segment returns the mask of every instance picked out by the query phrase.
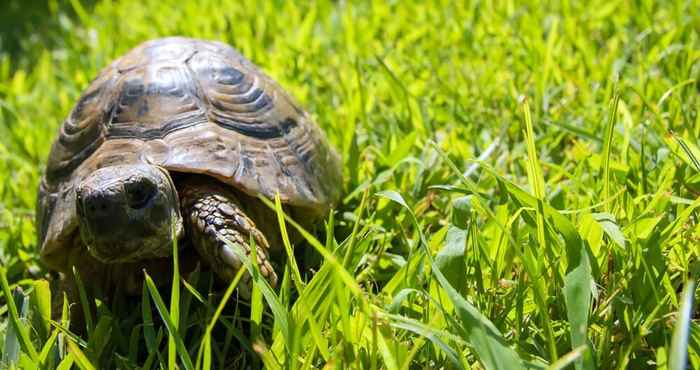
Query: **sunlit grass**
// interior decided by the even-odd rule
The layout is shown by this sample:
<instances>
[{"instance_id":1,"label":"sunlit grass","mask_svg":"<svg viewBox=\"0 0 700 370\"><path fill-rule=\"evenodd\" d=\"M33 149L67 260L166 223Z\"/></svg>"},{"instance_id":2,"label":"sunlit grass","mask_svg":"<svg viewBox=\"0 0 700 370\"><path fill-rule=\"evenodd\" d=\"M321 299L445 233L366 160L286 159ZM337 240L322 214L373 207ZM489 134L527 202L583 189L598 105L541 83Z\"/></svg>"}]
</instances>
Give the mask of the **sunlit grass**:
<instances>
[{"instance_id":1,"label":"sunlit grass","mask_svg":"<svg viewBox=\"0 0 700 370\"><path fill-rule=\"evenodd\" d=\"M699 269L700 137L700 5L693 1L489 2L403 1L346 2L208 1L193 2L56 0L24 13L16 6L0 5L0 21L15 31L0 34L0 285L0 368L273 368L356 368L379 369L440 368L667 368L700 367L700 332L693 305ZM141 297L104 297L79 283L79 297L96 308L83 312L85 322L69 324L68 306L37 256L34 206L39 178L59 126L89 82L108 62L144 40L174 34L229 42L282 84L313 116L343 157L344 198L327 220L307 231L283 213L278 200L264 200L286 231L278 287L269 287L252 261L245 261L254 285L251 300L240 299L233 289L239 280L221 285L204 268L182 277L176 269L171 286L158 288L148 276ZM286 232L300 233L304 241L292 244Z\"/></svg>"}]
</instances>

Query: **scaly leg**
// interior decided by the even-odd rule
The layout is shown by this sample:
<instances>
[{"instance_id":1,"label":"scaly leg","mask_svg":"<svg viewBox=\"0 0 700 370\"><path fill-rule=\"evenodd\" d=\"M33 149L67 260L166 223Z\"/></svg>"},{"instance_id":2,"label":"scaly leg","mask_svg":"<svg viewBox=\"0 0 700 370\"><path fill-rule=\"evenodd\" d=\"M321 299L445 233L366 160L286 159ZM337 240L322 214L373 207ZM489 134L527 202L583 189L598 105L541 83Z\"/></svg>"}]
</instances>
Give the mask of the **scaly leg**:
<instances>
[{"instance_id":1,"label":"scaly leg","mask_svg":"<svg viewBox=\"0 0 700 370\"><path fill-rule=\"evenodd\" d=\"M193 180L184 183L180 189L182 215L186 225L188 235L200 256L220 278L227 282L231 281L242 266L242 262L230 247L224 240L243 246L246 255L250 256L250 237L254 239L256 247L257 263L262 274L272 286L276 285L277 277L269 261L269 245L265 237L256 227L253 221L244 213L236 196L222 185L200 181ZM244 283L238 291L245 297L249 296L251 287L250 276L247 272L244 276Z\"/></svg>"}]
</instances>

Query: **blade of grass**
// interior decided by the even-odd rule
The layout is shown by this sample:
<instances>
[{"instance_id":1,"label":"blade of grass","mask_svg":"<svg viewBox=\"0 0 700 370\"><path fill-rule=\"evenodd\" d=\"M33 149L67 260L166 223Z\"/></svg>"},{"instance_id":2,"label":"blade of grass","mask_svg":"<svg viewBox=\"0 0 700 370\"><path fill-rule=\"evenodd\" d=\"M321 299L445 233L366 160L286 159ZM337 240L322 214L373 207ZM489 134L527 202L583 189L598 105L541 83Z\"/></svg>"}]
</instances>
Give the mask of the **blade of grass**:
<instances>
[{"instance_id":1,"label":"blade of grass","mask_svg":"<svg viewBox=\"0 0 700 370\"><path fill-rule=\"evenodd\" d=\"M567 268L567 273L564 279L564 292L568 319L571 327L571 341L574 346L588 345L586 337L588 325L588 318L591 306L593 279L585 243L572 223L559 212L544 202L545 219L551 219L554 227L564 238L566 248ZM484 169L501 184L518 206L534 209L538 207L537 199L523 190L515 184L497 173L494 169L483 163ZM470 194L479 194L476 185L467 178L461 177L461 172L457 167L435 142L430 142L438 153L448 164L453 172L468 189ZM587 351L584 355L584 369L593 369L594 365L591 351ZM487 214L492 220L498 221L489 208L480 207L480 210ZM508 233L507 236L514 248L518 248L517 244ZM499 227L505 233L507 229L501 223L496 222ZM478 206L480 202L473 202ZM479 196L473 199L478 200Z\"/></svg>"},{"instance_id":2,"label":"blade of grass","mask_svg":"<svg viewBox=\"0 0 700 370\"><path fill-rule=\"evenodd\" d=\"M226 238L221 237L221 240L225 242L242 262L251 276L254 284L258 285L263 296L272 310L275 320L275 324L279 326L282 333L288 338L290 334L290 326L287 311L281 304L277 296L272 289L269 284L262 276L259 270L253 264L250 258L245 253L243 247L238 244L232 242Z\"/></svg>"},{"instance_id":3,"label":"blade of grass","mask_svg":"<svg viewBox=\"0 0 700 370\"><path fill-rule=\"evenodd\" d=\"M615 92L611 105L611 109L605 131L603 154L603 199L610 199L610 159L612 148L612 142L614 130L615 118L616 120L619 105L620 95ZM609 213L610 208L606 202L605 210Z\"/></svg>"},{"instance_id":4,"label":"blade of grass","mask_svg":"<svg viewBox=\"0 0 700 370\"><path fill-rule=\"evenodd\" d=\"M377 195L388 199L400 205L407 211L420 239L418 243L422 246L431 266L431 271L454 305L461 322L461 329L465 341L471 344L484 366L490 369L517 369L522 368L522 361L514 350L507 345L502 335L489 319L483 315L470 303L463 297L458 292L448 281L437 267L431 254L429 246L421 229L416 216L400 194L394 191L377 192Z\"/></svg>"},{"instance_id":5,"label":"blade of grass","mask_svg":"<svg viewBox=\"0 0 700 370\"><path fill-rule=\"evenodd\" d=\"M588 325L588 318L591 306L592 286L593 278L591 274L591 268L585 244L572 223L549 205L544 204L544 211L547 219L551 219L555 229L563 236L566 248L567 272L564 278L564 295L568 319L571 327L570 333L572 345L576 348L584 345L588 345L586 337ZM507 190L513 199L523 206L530 207L537 207L537 199L507 180L492 172ZM593 368L592 358L585 354L583 367L587 369Z\"/></svg>"},{"instance_id":6,"label":"blade of grass","mask_svg":"<svg viewBox=\"0 0 700 370\"><path fill-rule=\"evenodd\" d=\"M70 354L73 358L76 364L83 370L95 370L96 368L83 352L77 344L70 339L68 342L68 350Z\"/></svg>"},{"instance_id":7,"label":"blade of grass","mask_svg":"<svg viewBox=\"0 0 700 370\"><path fill-rule=\"evenodd\" d=\"M177 330L177 328L173 322L164 302L161 297L153 281L146 271L144 271L146 285L160 315L165 324L169 334L173 339L175 343L177 352L186 370L190 370L194 369L190 356L184 343Z\"/></svg>"},{"instance_id":8,"label":"blade of grass","mask_svg":"<svg viewBox=\"0 0 700 370\"><path fill-rule=\"evenodd\" d=\"M261 337L262 331L262 320L264 308L262 292L258 284L253 283L251 287L250 310L250 334L252 343L265 342ZM259 267L257 264L258 259L257 256L257 250L254 238L251 234L249 239L250 255L250 259L256 271L259 271ZM252 358L252 367L260 367L259 360L258 358Z\"/></svg>"},{"instance_id":9,"label":"blade of grass","mask_svg":"<svg viewBox=\"0 0 700 370\"><path fill-rule=\"evenodd\" d=\"M384 361L385 369L392 370L399 370L398 364L392 353L389 348L389 344L383 334L379 331L377 331L376 336L373 341L373 345L377 345Z\"/></svg>"},{"instance_id":10,"label":"blade of grass","mask_svg":"<svg viewBox=\"0 0 700 370\"><path fill-rule=\"evenodd\" d=\"M175 220L171 220L171 227L172 247L173 269L170 303L170 317L175 331L178 332L178 329L180 317L180 280L177 233L175 228L176 224ZM176 355L177 350L175 340L175 336L170 335L168 341L168 369L174 369L176 365Z\"/></svg>"},{"instance_id":11,"label":"blade of grass","mask_svg":"<svg viewBox=\"0 0 700 370\"><path fill-rule=\"evenodd\" d=\"M162 364L162 359L160 353L160 351L156 350L154 351L149 351L148 357L147 358L145 362L144 361L143 369L149 369L153 366L152 365L156 358L158 358L161 362ZM163 337L163 331L159 330L157 336L155 340L156 346L158 347L162 341Z\"/></svg>"},{"instance_id":12,"label":"blade of grass","mask_svg":"<svg viewBox=\"0 0 700 370\"><path fill-rule=\"evenodd\" d=\"M693 301L695 296L696 284L694 278L687 281L682 294L681 305L676 318L671 345L669 351L669 370L681 370L687 368L688 348L688 341L692 316Z\"/></svg>"},{"instance_id":13,"label":"blade of grass","mask_svg":"<svg viewBox=\"0 0 700 370\"><path fill-rule=\"evenodd\" d=\"M58 335L60 331L58 329L54 329L49 337L46 342L45 342L39 355L39 362L42 364L47 364L47 360L49 355L52 351L57 341Z\"/></svg>"},{"instance_id":14,"label":"blade of grass","mask_svg":"<svg viewBox=\"0 0 700 370\"><path fill-rule=\"evenodd\" d=\"M84 316L86 328L86 332L90 335L94 330L92 315L92 310L88 300L86 290L81 278L79 272L75 266L72 267L73 276L75 280L75 284L78 290L80 302Z\"/></svg>"},{"instance_id":15,"label":"blade of grass","mask_svg":"<svg viewBox=\"0 0 700 370\"><path fill-rule=\"evenodd\" d=\"M281 367L272 353L264 344L263 342L257 342L253 344L254 350L260 357L266 369L275 370L281 370Z\"/></svg>"},{"instance_id":16,"label":"blade of grass","mask_svg":"<svg viewBox=\"0 0 700 370\"><path fill-rule=\"evenodd\" d=\"M49 334L51 327L49 322L51 318L51 293L48 281L42 279L33 282L34 289L31 295L31 299L38 315L38 320L34 320L40 327L43 337L46 338Z\"/></svg>"},{"instance_id":17,"label":"blade of grass","mask_svg":"<svg viewBox=\"0 0 700 370\"><path fill-rule=\"evenodd\" d=\"M523 104L525 129L524 135L526 139L528 156L527 160L528 166L528 179L532 190L537 201L536 214L536 219L537 241L541 251L549 250L550 247L545 236L545 229L544 206L543 202L544 196L544 180L536 151L534 133L529 104L526 100ZM543 319L543 324L546 335L549 351L550 361L554 362L558 357L552 324L546 302L547 292L545 282L549 280L544 277L545 272L540 270L537 263L530 263L531 271L528 272L531 276L534 286L534 291L538 306Z\"/></svg>"},{"instance_id":18,"label":"blade of grass","mask_svg":"<svg viewBox=\"0 0 700 370\"><path fill-rule=\"evenodd\" d=\"M588 350L588 346L582 346L574 349L570 352L560 357L558 360L547 367L547 370L561 370L565 369L575 362L583 357L584 352Z\"/></svg>"},{"instance_id":19,"label":"blade of grass","mask_svg":"<svg viewBox=\"0 0 700 370\"><path fill-rule=\"evenodd\" d=\"M693 152L691 148L685 141L682 137L676 134L672 134L674 139L685 153L694 167L696 171L700 173L700 162Z\"/></svg>"},{"instance_id":20,"label":"blade of grass","mask_svg":"<svg viewBox=\"0 0 700 370\"><path fill-rule=\"evenodd\" d=\"M20 344L22 349L35 363L39 363L39 357L32 343L27 329L20 319L18 311L11 293L7 279L5 267L0 266L0 283L4 295L5 295L10 315L9 320L17 334L18 335Z\"/></svg>"},{"instance_id":21,"label":"blade of grass","mask_svg":"<svg viewBox=\"0 0 700 370\"><path fill-rule=\"evenodd\" d=\"M297 292L301 293L304 289L304 283L301 277L295 257L289 239L284 218L281 201L278 192L275 195L275 210L279 226L280 233L287 256L288 260L287 264L290 266L292 274L291 275Z\"/></svg>"},{"instance_id":22,"label":"blade of grass","mask_svg":"<svg viewBox=\"0 0 700 370\"><path fill-rule=\"evenodd\" d=\"M0 363L11 368L17 367L20 359L20 352L21 346L17 331L15 330L13 326L9 326L5 332L4 345L2 355L0 358ZM24 299L23 292L19 289L15 289L12 299L15 303L19 301L23 303ZM23 314L20 318L23 318Z\"/></svg>"},{"instance_id":23,"label":"blade of grass","mask_svg":"<svg viewBox=\"0 0 700 370\"><path fill-rule=\"evenodd\" d=\"M66 326L54 321L51 321L52 326L53 326L62 333L67 340L72 341L84 348L88 348L88 343L83 339L79 336L71 331Z\"/></svg>"},{"instance_id":24,"label":"blade of grass","mask_svg":"<svg viewBox=\"0 0 700 370\"><path fill-rule=\"evenodd\" d=\"M197 357L197 369L208 369L211 364L211 334L223 310L241 279L246 270L241 268L236 274L224 294L206 328L203 337L204 339L200 346ZM202 367L198 366L203 362L204 362Z\"/></svg>"},{"instance_id":25,"label":"blade of grass","mask_svg":"<svg viewBox=\"0 0 700 370\"><path fill-rule=\"evenodd\" d=\"M57 367L57 370L69 370L73 368L74 361L74 357L69 355L64 358L63 359L59 364Z\"/></svg>"},{"instance_id":26,"label":"blade of grass","mask_svg":"<svg viewBox=\"0 0 700 370\"><path fill-rule=\"evenodd\" d=\"M361 221L369 196L369 189L365 189L363 193L357 215L356 220L353 225L352 231L346 249L342 262L344 267L349 268L349 262L352 251L356 243L357 239L358 232Z\"/></svg>"},{"instance_id":27,"label":"blade of grass","mask_svg":"<svg viewBox=\"0 0 700 370\"><path fill-rule=\"evenodd\" d=\"M157 349L155 339L156 335L155 333L153 320L152 316L151 305L148 292L148 288L145 283L142 288L142 297L141 304L142 316L142 320L144 336L146 347L149 353L157 352Z\"/></svg>"},{"instance_id":28,"label":"blade of grass","mask_svg":"<svg viewBox=\"0 0 700 370\"><path fill-rule=\"evenodd\" d=\"M390 314L384 314L390 321L390 326L412 332L420 336L429 340L439 347L443 351L454 368L463 369L465 368L460 360L460 356L457 351L447 345L440 337L446 337L459 342L462 339L449 333L418 321L403 316Z\"/></svg>"},{"instance_id":29,"label":"blade of grass","mask_svg":"<svg viewBox=\"0 0 700 370\"><path fill-rule=\"evenodd\" d=\"M336 257L327 250L324 246L302 227L292 219L288 215L284 214L286 221L291 224L318 253L330 264L335 268L335 273L339 274L342 280L350 290L352 292L357 296L362 296L362 290L350 273L343 267ZM267 207L274 210L275 208L274 204L264 197L258 197Z\"/></svg>"}]
</instances>

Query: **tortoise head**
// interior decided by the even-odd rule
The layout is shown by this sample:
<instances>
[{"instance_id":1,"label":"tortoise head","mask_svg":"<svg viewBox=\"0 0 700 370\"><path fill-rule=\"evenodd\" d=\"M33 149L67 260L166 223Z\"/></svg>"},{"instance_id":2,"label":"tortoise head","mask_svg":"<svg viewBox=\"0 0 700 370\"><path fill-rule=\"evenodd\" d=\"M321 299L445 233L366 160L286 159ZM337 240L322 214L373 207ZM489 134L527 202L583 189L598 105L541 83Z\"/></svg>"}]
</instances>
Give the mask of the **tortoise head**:
<instances>
[{"instance_id":1,"label":"tortoise head","mask_svg":"<svg viewBox=\"0 0 700 370\"><path fill-rule=\"evenodd\" d=\"M117 165L98 169L83 180L76 188L76 207L78 212L81 238L92 255L101 261L109 263L134 261L142 259L167 256L172 250L173 236L178 237L183 233L182 221L176 189L167 171L159 167L145 164Z\"/></svg>"}]
</instances>

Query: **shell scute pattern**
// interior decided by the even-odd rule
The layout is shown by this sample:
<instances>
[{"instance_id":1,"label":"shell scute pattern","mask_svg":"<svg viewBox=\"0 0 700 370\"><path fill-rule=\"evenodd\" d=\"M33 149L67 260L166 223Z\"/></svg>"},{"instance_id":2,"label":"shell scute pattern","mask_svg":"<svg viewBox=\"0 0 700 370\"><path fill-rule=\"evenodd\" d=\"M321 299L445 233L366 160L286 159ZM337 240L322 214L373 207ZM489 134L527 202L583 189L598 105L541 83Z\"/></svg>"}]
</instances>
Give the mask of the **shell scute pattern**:
<instances>
[{"instance_id":1,"label":"shell scute pattern","mask_svg":"<svg viewBox=\"0 0 700 370\"><path fill-rule=\"evenodd\" d=\"M201 87L203 96L210 105L210 112L211 120L221 126L235 131L244 135L259 139L268 139L280 136L280 130L274 116L274 89L267 89L258 71L241 71L245 68L242 64L237 68L217 55L213 55L208 52L200 52L188 61L188 65L196 77Z\"/></svg>"},{"instance_id":2,"label":"shell scute pattern","mask_svg":"<svg viewBox=\"0 0 700 370\"><path fill-rule=\"evenodd\" d=\"M115 81L109 69L97 77L90 86L81 96L60 129L58 138L53 144L47 167L46 184L48 188L52 188L55 183L55 179L67 176L97 149L104 140L102 122L107 118L109 107L110 91Z\"/></svg>"},{"instance_id":3,"label":"shell scute pattern","mask_svg":"<svg viewBox=\"0 0 700 370\"><path fill-rule=\"evenodd\" d=\"M340 195L341 172L338 156L328 145L321 131L284 91L280 86L232 48L222 43L182 38L167 38L144 43L111 64L92 82L61 127L58 140L54 142L40 190L37 207L42 251L58 249L70 240L77 226L75 207L75 187L94 170L116 163L125 164L146 161L171 171L209 175L252 196L260 194L270 197L279 194L283 202L293 207L301 207L316 215L324 214Z\"/></svg>"},{"instance_id":4,"label":"shell scute pattern","mask_svg":"<svg viewBox=\"0 0 700 370\"><path fill-rule=\"evenodd\" d=\"M122 77L120 89L121 93L111 118L108 124L108 136L116 138L133 138L148 139L163 138L172 132L206 122L206 113L199 105L196 93L192 88L193 84L186 69L181 66L156 64L133 70Z\"/></svg>"}]
</instances>

